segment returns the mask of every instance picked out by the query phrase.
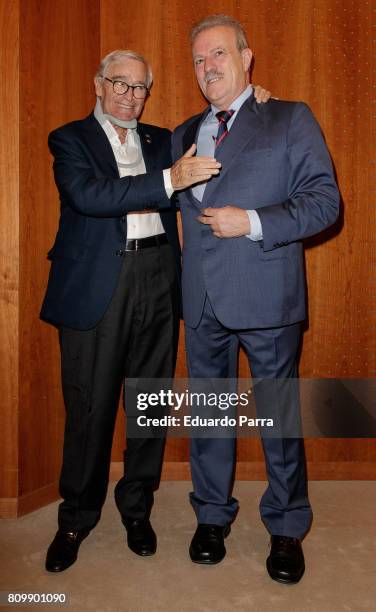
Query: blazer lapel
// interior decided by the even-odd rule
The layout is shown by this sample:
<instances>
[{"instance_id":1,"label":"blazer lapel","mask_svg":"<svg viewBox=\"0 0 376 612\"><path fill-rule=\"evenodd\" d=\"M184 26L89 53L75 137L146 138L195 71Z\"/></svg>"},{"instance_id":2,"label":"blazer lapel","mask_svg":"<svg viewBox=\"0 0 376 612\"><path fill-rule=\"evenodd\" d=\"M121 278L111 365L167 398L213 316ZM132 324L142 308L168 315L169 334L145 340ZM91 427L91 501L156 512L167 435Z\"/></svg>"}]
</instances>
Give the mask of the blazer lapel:
<instances>
[{"instance_id":1,"label":"blazer lapel","mask_svg":"<svg viewBox=\"0 0 376 612\"><path fill-rule=\"evenodd\" d=\"M263 125L262 115L257 110L256 103L252 95L244 103L240 109L234 123L231 128L227 136L215 154L216 159L221 162L222 168L219 175L210 179L203 195L202 207L206 207L209 199L211 198L214 192L220 185L221 181L226 175L232 164L236 162L237 157L242 154L243 150L254 138Z\"/></svg>"},{"instance_id":2,"label":"blazer lapel","mask_svg":"<svg viewBox=\"0 0 376 612\"><path fill-rule=\"evenodd\" d=\"M200 127L210 110L210 107L207 107L204 112L197 116L187 128L183 135L182 141L183 147L183 151L184 153L190 148L193 143L197 144L197 141Z\"/></svg>"},{"instance_id":3,"label":"blazer lapel","mask_svg":"<svg viewBox=\"0 0 376 612\"><path fill-rule=\"evenodd\" d=\"M139 123L137 125L137 132L140 138L142 153L146 169L147 172L151 170L155 169L156 165L157 153L155 150L156 143L152 137L148 132L146 127L143 124Z\"/></svg>"},{"instance_id":4,"label":"blazer lapel","mask_svg":"<svg viewBox=\"0 0 376 612\"><path fill-rule=\"evenodd\" d=\"M117 178L119 177L118 167L109 141L103 129L92 113L83 121L84 137L91 151L95 153L98 165L104 173L110 176L112 175Z\"/></svg>"}]
</instances>

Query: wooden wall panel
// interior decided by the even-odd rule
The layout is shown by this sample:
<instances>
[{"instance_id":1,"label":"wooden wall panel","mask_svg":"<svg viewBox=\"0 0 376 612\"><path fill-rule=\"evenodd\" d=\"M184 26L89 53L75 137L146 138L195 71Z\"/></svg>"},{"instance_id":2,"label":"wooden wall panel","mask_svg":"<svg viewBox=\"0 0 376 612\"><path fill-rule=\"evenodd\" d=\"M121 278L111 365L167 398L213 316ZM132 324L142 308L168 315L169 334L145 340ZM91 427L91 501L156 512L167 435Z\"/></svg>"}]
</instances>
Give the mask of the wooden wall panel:
<instances>
[{"instance_id":1,"label":"wooden wall panel","mask_svg":"<svg viewBox=\"0 0 376 612\"><path fill-rule=\"evenodd\" d=\"M30 0L23 2L20 17L20 93L18 99L18 38L19 0L0 0L1 68L4 84L0 105L2 140L0 145L1 267L2 284L0 316L1 350L0 490L7 512L12 513L15 499L20 513L30 510L56 496L56 483L60 467L64 417L60 385L58 345L55 330L37 319L49 269L45 255L55 236L59 212L47 143L47 132L63 123L86 115L93 105L92 75L101 56L116 48L135 48L152 62L155 80L143 117L145 121L171 128L205 107L193 73L187 32L194 22L209 13L225 11L244 22L255 56L253 82L261 83L281 98L306 100L322 125L334 161L343 198L343 218L324 236L307 241L306 259L309 291L309 322L304 338L300 375L310 377L368 377L374 375L375 344L372 334L371 308L375 300L369 278L374 256L373 202L371 198L373 117L372 112L371 28L372 3L367 0L279 0L218 0L214 1L152 0L56 0ZM373 477L376 458L376 444L370 440L308 440L307 453L311 474L317 477ZM239 440L240 477L259 477L263 475L261 447L255 440ZM165 475L171 477L187 477L187 441L174 439L167 445ZM125 420L120 412L113 453L114 462L121 462ZM177 375L186 376L184 340L181 336ZM245 357L241 354L240 375L249 375Z\"/></svg>"},{"instance_id":2,"label":"wooden wall panel","mask_svg":"<svg viewBox=\"0 0 376 612\"><path fill-rule=\"evenodd\" d=\"M193 0L188 4L183 0L167 0L163 2L132 0L120 5L116 0L101 0L101 55L117 48L133 48L146 56L153 66L154 84L143 115L144 121L171 128L204 108L206 104L195 83L187 34L194 22L213 12L223 12L238 18L245 26L255 58L252 81L264 85L280 98L304 100L310 105L322 127L333 158L343 199L341 220L322 236L307 241L306 258L309 298L309 322L305 331L300 369L302 377L371 377L375 371L375 346L372 334L371 308L376 299L369 280L374 253L373 204L371 197L372 158L371 87L372 2L350 0L283 0L276 2L269 0L220 0L204 2ZM373 440L315 440L306 444L309 461L325 460L374 461L376 448ZM240 440L238 454L241 461L260 461L263 455L256 440ZM186 441L169 440L166 461L182 461L187 455ZM186 372L182 338L176 374L184 376ZM247 376L249 371L245 356L240 354L240 375ZM122 443L118 435L115 444L114 459Z\"/></svg>"},{"instance_id":3,"label":"wooden wall panel","mask_svg":"<svg viewBox=\"0 0 376 612\"><path fill-rule=\"evenodd\" d=\"M18 102L18 67L19 15L17 0L0 0L0 37L2 42L0 50L0 70L3 85L0 100L0 121L1 129L0 152L0 266L1 283L0 304L0 395L1 399L0 420L0 498L4 499L3 504L5 515L12 511L17 494L18 482L18 434L17 430L18 422L18 300L19 248L18 229L19 225L18 204L19 111Z\"/></svg>"},{"instance_id":4,"label":"wooden wall panel","mask_svg":"<svg viewBox=\"0 0 376 612\"><path fill-rule=\"evenodd\" d=\"M59 216L59 201L52 173L52 159L48 152L47 139L49 131L68 121L87 115L93 106L92 82L99 56L99 4L92 0L30 0L22 3L20 80L21 84L20 161L20 243L21 247L20 268L20 497L25 499L25 507L31 508L30 496L33 492L43 500L53 494L48 487L55 489L61 462L64 416L64 411L60 386L60 364L56 329L39 321L39 311L46 286L49 267L46 255L55 237Z\"/></svg>"}]
</instances>

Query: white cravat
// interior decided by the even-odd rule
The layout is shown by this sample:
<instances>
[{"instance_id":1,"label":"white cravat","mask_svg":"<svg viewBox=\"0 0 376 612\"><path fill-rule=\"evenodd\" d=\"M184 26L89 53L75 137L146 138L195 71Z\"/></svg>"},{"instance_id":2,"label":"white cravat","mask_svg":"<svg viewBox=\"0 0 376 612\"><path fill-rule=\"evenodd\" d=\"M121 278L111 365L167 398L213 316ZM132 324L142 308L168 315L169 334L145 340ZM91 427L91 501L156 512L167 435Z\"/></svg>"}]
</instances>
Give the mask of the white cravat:
<instances>
[{"instance_id":1,"label":"white cravat","mask_svg":"<svg viewBox=\"0 0 376 612\"><path fill-rule=\"evenodd\" d=\"M142 155L142 151L140 139L136 129L127 129L126 139L124 144L122 144L116 131L110 121L106 120L101 125L107 136L111 145L118 167L120 177L129 176L134 176L146 173L146 168ZM143 238L160 234L165 233L160 217L159 212L145 212L127 213L127 238L131 239L138 238Z\"/></svg>"}]
</instances>

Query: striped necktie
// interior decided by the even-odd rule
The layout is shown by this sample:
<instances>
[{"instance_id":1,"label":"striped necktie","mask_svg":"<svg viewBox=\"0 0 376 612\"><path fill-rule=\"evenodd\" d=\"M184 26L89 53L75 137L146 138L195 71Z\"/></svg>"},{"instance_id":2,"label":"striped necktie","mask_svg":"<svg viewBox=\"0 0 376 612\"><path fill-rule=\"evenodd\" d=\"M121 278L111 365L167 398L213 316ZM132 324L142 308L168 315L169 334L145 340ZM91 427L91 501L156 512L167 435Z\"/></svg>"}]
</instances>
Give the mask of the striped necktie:
<instances>
[{"instance_id":1,"label":"striped necktie","mask_svg":"<svg viewBox=\"0 0 376 612\"><path fill-rule=\"evenodd\" d=\"M215 139L215 148L217 149L218 147L228 134L227 123L235 112L235 111L231 109L227 111L220 111L216 113L216 117L219 123L217 135Z\"/></svg>"}]
</instances>

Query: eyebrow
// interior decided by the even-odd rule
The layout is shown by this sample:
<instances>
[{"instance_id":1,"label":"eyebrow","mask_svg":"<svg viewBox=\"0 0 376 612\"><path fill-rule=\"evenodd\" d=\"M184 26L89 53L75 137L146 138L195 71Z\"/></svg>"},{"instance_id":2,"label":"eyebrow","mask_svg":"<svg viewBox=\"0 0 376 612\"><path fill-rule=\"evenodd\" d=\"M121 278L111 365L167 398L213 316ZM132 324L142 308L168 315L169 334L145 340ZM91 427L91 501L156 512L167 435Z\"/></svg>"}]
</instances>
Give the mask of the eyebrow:
<instances>
[{"instance_id":1,"label":"eyebrow","mask_svg":"<svg viewBox=\"0 0 376 612\"><path fill-rule=\"evenodd\" d=\"M114 75L110 77L113 80L120 80L126 82L127 82L129 77L125 75ZM145 82L141 81L135 81L137 82L133 84L137 84L145 86Z\"/></svg>"},{"instance_id":2,"label":"eyebrow","mask_svg":"<svg viewBox=\"0 0 376 612\"><path fill-rule=\"evenodd\" d=\"M209 50L209 54L210 54L216 51L220 50L227 51L227 48L224 46L218 46ZM203 57L203 54L197 54L193 56L193 59L200 58L198 57Z\"/></svg>"}]
</instances>

